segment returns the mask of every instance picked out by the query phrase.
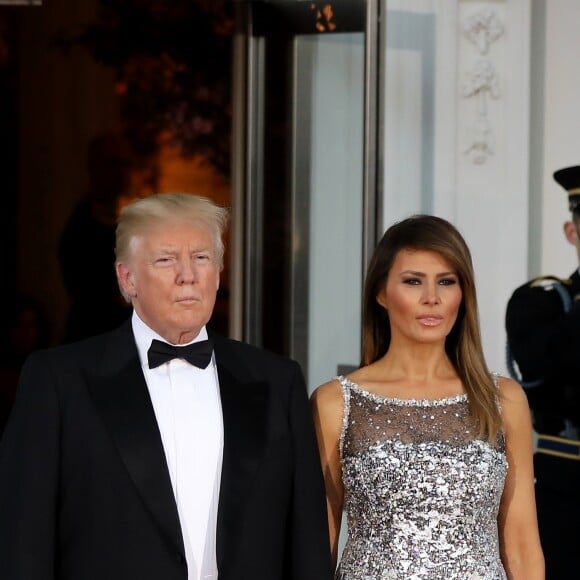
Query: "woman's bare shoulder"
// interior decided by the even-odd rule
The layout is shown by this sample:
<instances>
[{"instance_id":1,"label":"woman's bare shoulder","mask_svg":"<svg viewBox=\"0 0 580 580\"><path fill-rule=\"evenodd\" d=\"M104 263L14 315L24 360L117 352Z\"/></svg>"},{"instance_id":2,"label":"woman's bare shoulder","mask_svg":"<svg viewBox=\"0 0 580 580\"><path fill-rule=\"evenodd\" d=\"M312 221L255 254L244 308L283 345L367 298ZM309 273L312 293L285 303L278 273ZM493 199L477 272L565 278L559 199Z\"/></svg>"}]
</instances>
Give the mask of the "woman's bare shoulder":
<instances>
[{"instance_id":1,"label":"woman's bare shoulder","mask_svg":"<svg viewBox=\"0 0 580 580\"><path fill-rule=\"evenodd\" d=\"M342 404L342 387L337 377L317 387L313 392L311 396L311 400L313 404L319 406L323 405L326 406L333 406L337 404Z\"/></svg>"},{"instance_id":2,"label":"woman's bare shoulder","mask_svg":"<svg viewBox=\"0 0 580 580\"><path fill-rule=\"evenodd\" d=\"M513 436L521 436L527 439L531 431L531 412L526 394L522 386L516 381L507 377L497 376L498 380L500 395L500 400L504 425L507 434Z\"/></svg>"},{"instance_id":3,"label":"woman's bare shoulder","mask_svg":"<svg viewBox=\"0 0 580 580\"><path fill-rule=\"evenodd\" d=\"M523 405L527 406L527 397L523 388L518 382L510 378L500 375L496 375L501 400L503 404L507 404L519 406Z\"/></svg>"}]
</instances>

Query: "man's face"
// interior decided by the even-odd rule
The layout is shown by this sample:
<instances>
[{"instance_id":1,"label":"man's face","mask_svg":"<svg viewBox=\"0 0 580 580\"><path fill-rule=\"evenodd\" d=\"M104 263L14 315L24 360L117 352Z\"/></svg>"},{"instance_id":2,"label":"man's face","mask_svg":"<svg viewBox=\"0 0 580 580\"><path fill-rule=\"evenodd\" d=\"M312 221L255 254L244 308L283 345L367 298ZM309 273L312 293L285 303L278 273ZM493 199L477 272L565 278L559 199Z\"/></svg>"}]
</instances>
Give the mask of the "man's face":
<instances>
[{"instance_id":1,"label":"man's face","mask_svg":"<svg viewBox=\"0 0 580 580\"><path fill-rule=\"evenodd\" d=\"M572 220L568 221L564 223L564 230L565 236L567 240L570 244L574 245L576 249L578 257L580 264L580 217L577 212L574 212L572 216Z\"/></svg>"},{"instance_id":2,"label":"man's face","mask_svg":"<svg viewBox=\"0 0 580 580\"><path fill-rule=\"evenodd\" d=\"M131 241L130 259L117 265L117 272L124 291L131 297L134 310L147 325L171 343L182 344L193 340L211 317L219 284L219 265L213 237L207 227L183 221L177 221L152 227Z\"/></svg>"}]
</instances>

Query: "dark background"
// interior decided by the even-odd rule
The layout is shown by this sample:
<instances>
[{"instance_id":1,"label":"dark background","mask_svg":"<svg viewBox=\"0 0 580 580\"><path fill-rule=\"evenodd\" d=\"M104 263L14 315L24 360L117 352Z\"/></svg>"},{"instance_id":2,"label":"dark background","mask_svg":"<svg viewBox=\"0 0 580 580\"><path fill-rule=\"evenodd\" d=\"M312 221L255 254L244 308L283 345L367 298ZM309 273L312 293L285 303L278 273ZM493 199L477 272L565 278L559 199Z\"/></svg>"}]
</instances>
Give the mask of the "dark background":
<instances>
[{"instance_id":1,"label":"dark background","mask_svg":"<svg viewBox=\"0 0 580 580\"><path fill-rule=\"evenodd\" d=\"M85 197L88 188L87 155L90 142L103 132L114 131L129 135L134 145L148 152L148 163L155 165L156 191L196 193L210 197L222 205L230 206L229 173L231 41L233 27L229 2L200 0L47 0L40 5L0 6L0 243L3 250L0 325L0 406L9 404L22 360L30 349L63 343L71 298L64 285L59 255L59 243L66 224L78 203ZM228 266L223 273L214 326L227 334ZM79 264L79 270L90 270L91 262L87 264Z\"/></svg>"},{"instance_id":2,"label":"dark background","mask_svg":"<svg viewBox=\"0 0 580 580\"><path fill-rule=\"evenodd\" d=\"M213 118L213 129L217 137L204 142L183 136L185 123L178 130L178 139L167 143L159 152L159 191L185 191L213 196L219 202L229 204L228 160L229 132L229 23L224 7L219 60L211 62L208 55L217 52L215 35L208 25L209 20L199 18L200 11L221 5L219 1L179 0L170 3L152 0L51 0L39 6L0 6L0 191L3 207L0 217L0 242L4 248L2 297L10 297L16 290L31 295L41 303L48 319L50 342L60 342L69 300L63 285L58 256L58 242L67 219L87 188L86 154L90 140L103 131L140 127L156 116L173 115L175 120L176 93L189 108L202 106L195 90L217 93L214 83L222 81L220 101L213 100L205 110L185 112L193 119ZM120 87L122 82L132 83L125 73L128 68L142 66L136 75L144 84L163 75L163 52L170 54L181 66L185 63L191 74L168 78L168 87ZM103 8L120 15L114 25L104 25ZM153 120L150 133L164 129L159 120ZM92 26L91 36L83 41L77 37ZM176 22L191 18L182 29L176 28ZM170 14L167 5L183 12ZM135 18L144 23L136 32ZM63 48L62 38L68 39L68 46ZM215 163L206 163L211 154ZM155 39L150 30L158 31Z\"/></svg>"}]
</instances>

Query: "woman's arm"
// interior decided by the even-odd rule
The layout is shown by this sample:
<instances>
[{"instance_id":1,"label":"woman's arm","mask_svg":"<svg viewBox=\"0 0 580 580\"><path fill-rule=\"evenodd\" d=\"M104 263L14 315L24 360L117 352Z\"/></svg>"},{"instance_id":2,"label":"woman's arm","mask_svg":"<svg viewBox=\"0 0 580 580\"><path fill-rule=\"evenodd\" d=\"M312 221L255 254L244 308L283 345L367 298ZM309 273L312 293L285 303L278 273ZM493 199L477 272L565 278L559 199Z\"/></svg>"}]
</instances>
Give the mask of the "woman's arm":
<instances>
[{"instance_id":1,"label":"woman's arm","mask_svg":"<svg viewBox=\"0 0 580 580\"><path fill-rule=\"evenodd\" d=\"M506 442L506 451L508 463L508 470L498 518L501 557L509 580L544 580L545 576L543 555L539 538L535 502L533 463L533 439L530 412L526 396L520 385L511 379L500 378L500 386L502 413Z\"/></svg>"},{"instance_id":2,"label":"woman's arm","mask_svg":"<svg viewBox=\"0 0 580 580\"><path fill-rule=\"evenodd\" d=\"M342 471L340 458L339 443L342 426L343 410L343 404L340 384L336 381L332 381L317 388L311 397L311 401L325 484L328 513L331 555L333 567L336 567L338 552L338 545L343 507L343 494Z\"/></svg>"}]
</instances>

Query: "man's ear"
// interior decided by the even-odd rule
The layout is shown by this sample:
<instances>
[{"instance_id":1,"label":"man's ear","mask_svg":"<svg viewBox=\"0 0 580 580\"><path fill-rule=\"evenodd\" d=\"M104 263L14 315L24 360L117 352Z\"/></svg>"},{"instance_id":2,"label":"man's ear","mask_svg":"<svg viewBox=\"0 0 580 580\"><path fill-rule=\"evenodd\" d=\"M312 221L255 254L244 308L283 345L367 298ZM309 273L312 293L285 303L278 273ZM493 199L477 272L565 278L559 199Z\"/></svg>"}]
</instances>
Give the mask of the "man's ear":
<instances>
[{"instance_id":1,"label":"man's ear","mask_svg":"<svg viewBox=\"0 0 580 580\"><path fill-rule=\"evenodd\" d=\"M118 263L115 267L117 276L119 283L123 290L128 296L132 298L136 296L136 289L134 283L132 274L128 267L123 263Z\"/></svg>"},{"instance_id":2,"label":"man's ear","mask_svg":"<svg viewBox=\"0 0 580 580\"><path fill-rule=\"evenodd\" d=\"M576 225L573 221L566 221L563 227L564 233L567 240L571 245L577 246L579 239L578 233Z\"/></svg>"}]
</instances>

